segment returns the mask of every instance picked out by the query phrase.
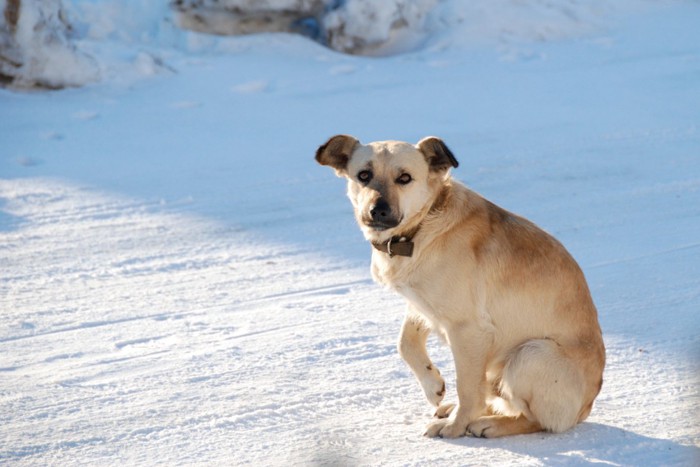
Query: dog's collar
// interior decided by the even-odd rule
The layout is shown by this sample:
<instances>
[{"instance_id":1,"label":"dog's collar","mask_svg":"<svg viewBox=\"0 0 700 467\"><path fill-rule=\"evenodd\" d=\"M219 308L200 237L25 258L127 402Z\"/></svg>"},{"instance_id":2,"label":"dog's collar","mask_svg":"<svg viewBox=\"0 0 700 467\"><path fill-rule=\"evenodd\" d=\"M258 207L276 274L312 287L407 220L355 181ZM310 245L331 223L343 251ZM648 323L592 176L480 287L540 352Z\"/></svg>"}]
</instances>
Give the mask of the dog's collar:
<instances>
[{"instance_id":1,"label":"dog's collar","mask_svg":"<svg viewBox=\"0 0 700 467\"><path fill-rule=\"evenodd\" d=\"M400 256L411 257L413 253L414 243L405 237L391 237L388 241L380 243L372 242L372 246L377 250L388 254L390 258L394 256Z\"/></svg>"},{"instance_id":2,"label":"dog's collar","mask_svg":"<svg viewBox=\"0 0 700 467\"><path fill-rule=\"evenodd\" d=\"M420 224L419 226L410 231L404 235L395 236L384 242L371 242L372 246L377 250L388 254L390 258L396 256L412 257L415 243L412 240L415 236L420 228Z\"/></svg>"}]
</instances>

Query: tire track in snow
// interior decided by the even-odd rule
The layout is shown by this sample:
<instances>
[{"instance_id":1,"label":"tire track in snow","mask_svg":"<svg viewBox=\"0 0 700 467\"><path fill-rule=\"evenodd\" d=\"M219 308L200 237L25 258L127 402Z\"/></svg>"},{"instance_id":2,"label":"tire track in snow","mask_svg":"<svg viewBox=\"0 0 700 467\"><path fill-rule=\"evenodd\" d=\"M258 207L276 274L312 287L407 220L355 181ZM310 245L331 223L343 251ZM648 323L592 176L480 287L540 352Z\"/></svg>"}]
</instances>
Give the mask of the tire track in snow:
<instances>
[{"instance_id":1,"label":"tire track in snow","mask_svg":"<svg viewBox=\"0 0 700 467\"><path fill-rule=\"evenodd\" d=\"M316 295L335 294L344 294L349 293L353 286L364 285L372 285L373 281L370 279L363 279L352 281L332 284L327 286L309 288L273 294L248 300L241 301L236 303L236 306L245 304L260 303L278 299L292 298L292 297Z\"/></svg>"},{"instance_id":2,"label":"tire track in snow","mask_svg":"<svg viewBox=\"0 0 700 467\"><path fill-rule=\"evenodd\" d=\"M700 243L690 243L692 244L683 245L668 249L657 251L647 254L611 260L597 263L587 266L587 268L600 268L612 265L621 264L663 256L675 253L694 249L700 247Z\"/></svg>"},{"instance_id":3,"label":"tire track in snow","mask_svg":"<svg viewBox=\"0 0 700 467\"><path fill-rule=\"evenodd\" d=\"M321 287L316 287L272 294L256 298L239 300L234 303L215 305L208 307L198 307L195 311L171 313L164 312L105 321L87 322L61 328L42 331L36 331L30 334L4 337L0 338L0 343L37 338L50 335L59 334L130 323L138 321L149 320L161 321L171 319L179 319L201 315L213 310L236 311L248 311L250 305L261 304L272 301L296 297L331 294L335 295L349 293L353 286L373 284L370 279L339 283ZM260 332L249 333L253 335Z\"/></svg>"}]
</instances>

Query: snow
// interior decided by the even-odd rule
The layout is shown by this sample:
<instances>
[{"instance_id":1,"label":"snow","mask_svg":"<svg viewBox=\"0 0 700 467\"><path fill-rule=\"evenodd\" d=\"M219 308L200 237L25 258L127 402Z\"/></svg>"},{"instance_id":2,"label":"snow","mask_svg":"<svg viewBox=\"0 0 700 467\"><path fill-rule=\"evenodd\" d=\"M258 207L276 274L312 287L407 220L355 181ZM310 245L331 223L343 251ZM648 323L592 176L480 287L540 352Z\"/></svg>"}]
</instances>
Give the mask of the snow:
<instances>
[{"instance_id":1,"label":"snow","mask_svg":"<svg viewBox=\"0 0 700 467\"><path fill-rule=\"evenodd\" d=\"M350 0L343 3L338 9L331 11L323 17L322 22L329 46L336 50L371 55L388 55L413 49L425 40L428 31L425 23L437 4L437 0L395 0L380 2L369 0Z\"/></svg>"},{"instance_id":2,"label":"snow","mask_svg":"<svg viewBox=\"0 0 700 467\"><path fill-rule=\"evenodd\" d=\"M584 24L557 21L562 34L535 35L544 3L498 2L519 35L490 34L505 25L447 23L430 33L414 52L380 58L345 56L299 36L274 34L218 39L150 23L148 35L135 36L128 15L115 17L76 41L103 69L100 83L56 92L0 92L0 463L15 465L312 465L697 465L700 461L700 138L700 6L695 2L660 2L598 15L578 2L566 3ZM432 414L419 386L394 349L404 309L401 299L370 281L368 247L354 222L342 181L312 160L316 148L335 133L351 133L366 142L381 139L417 141L428 134L442 136L461 162L453 175L496 203L531 219L559 238L582 265L598 307L608 352L604 387L588 420L569 432L498 439L428 440L419 435ZM448 399L455 399L450 351L433 339L429 350L447 380ZM437 6L436 15L459 8L459 1ZM87 3L65 3L70 13ZM152 2L128 2L147 11Z\"/></svg>"},{"instance_id":3,"label":"snow","mask_svg":"<svg viewBox=\"0 0 700 467\"><path fill-rule=\"evenodd\" d=\"M3 53L0 57L0 72L17 78L16 86L30 86L37 83L47 87L55 87L74 86L96 81L99 76L96 64L91 58L75 48L68 38L68 27L61 19L60 0L52 0L40 2L19 2L17 22L11 26L7 14L0 21L0 43ZM9 6L7 0L0 0L0 11L5 12ZM4 37L9 29L14 31L11 39ZM7 60L8 55L12 60Z\"/></svg>"}]
</instances>

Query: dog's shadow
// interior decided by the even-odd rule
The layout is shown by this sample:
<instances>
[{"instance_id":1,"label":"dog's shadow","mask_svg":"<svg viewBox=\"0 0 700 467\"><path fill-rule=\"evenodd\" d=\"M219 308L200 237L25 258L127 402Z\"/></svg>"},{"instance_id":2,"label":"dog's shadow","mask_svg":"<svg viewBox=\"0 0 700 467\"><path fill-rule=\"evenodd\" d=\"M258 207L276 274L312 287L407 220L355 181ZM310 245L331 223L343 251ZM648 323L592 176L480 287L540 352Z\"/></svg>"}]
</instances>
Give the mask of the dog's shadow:
<instances>
[{"instance_id":1,"label":"dog's shadow","mask_svg":"<svg viewBox=\"0 0 700 467\"><path fill-rule=\"evenodd\" d=\"M648 437L618 428L596 423L582 423L572 430L562 434L554 434L544 433L495 439L461 438L457 440L442 440L450 443L507 450L521 455L537 459L545 465L588 465L595 464L623 466L681 466L700 465L700 447L681 444L671 440Z\"/></svg>"}]
</instances>

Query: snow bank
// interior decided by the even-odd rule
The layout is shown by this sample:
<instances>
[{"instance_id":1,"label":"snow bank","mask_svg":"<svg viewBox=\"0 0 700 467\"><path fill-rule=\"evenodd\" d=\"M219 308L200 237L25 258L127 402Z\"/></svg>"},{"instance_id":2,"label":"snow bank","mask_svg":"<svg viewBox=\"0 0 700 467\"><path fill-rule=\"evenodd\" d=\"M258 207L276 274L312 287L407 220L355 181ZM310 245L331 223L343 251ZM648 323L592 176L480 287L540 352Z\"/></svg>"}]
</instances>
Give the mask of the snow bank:
<instances>
[{"instance_id":1,"label":"snow bank","mask_svg":"<svg viewBox=\"0 0 700 467\"><path fill-rule=\"evenodd\" d=\"M128 2L117 0L0 0L0 11L6 12L0 20L0 74L16 84L52 87L75 86L100 80L131 80L171 70L165 57L172 52L187 53L209 50L231 50L236 39L200 34L235 35L265 32L296 32L316 40L340 52L364 55L389 55L411 51L421 48L468 47L486 42L499 46L516 41L548 41L586 34L602 26L611 13L645 2L641 0L593 0L586 2L575 0L476 0L468 2L453 0L275 0L178 0L172 1L132 0ZM6 8L20 4L15 25Z\"/></svg>"},{"instance_id":2,"label":"snow bank","mask_svg":"<svg viewBox=\"0 0 700 467\"><path fill-rule=\"evenodd\" d=\"M174 2L179 25L184 28L206 33L239 35L260 32L301 32L340 52L364 55L389 55L414 50L431 38L448 38L449 44L466 45L487 42L531 41L556 40L588 33L602 26L604 18L613 12L642 2L638 0L625 0L614 2L607 0L593 0L586 2L575 0L563 0L556 2L545 0L476 0L468 2L453 0L346 0L342 1L322 0L268 0L259 2L248 0L178 0Z\"/></svg>"},{"instance_id":3,"label":"snow bank","mask_svg":"<svg viewBox=\"0 0 700 467\"><path fill-rule=\"evenodd\" d=\"M304 32L304 25L308 19L315 23L332 4L332 0L176 0L171 3L177 13L176 17L179 25L183 28L206 33L233 35L247 34L265 32ZM319 29L315 26L307 30L307 35L316 36Z\"/></svg>"},{"instance_id":4,"label":"snow bank","mask_svg":"<svg viewBox=\"0 0 700 467\"><path fill-rule=\"evenodd\" d=\"M6 79L21 87L38 86L53 88L81 85L98 79L98 71L96 63L88 56L76 49L68 38L70 27L64 18L60 0L24 1L0 0L0 11L5 12L0 19L0 75L4 75Z\"/></svg>"},{"instance_id":5,"label":"snow bank","mask_svg":"<svg viewBox=\"0 0 700 467\"><path fill-rule=\"evenodd\" d=\"M310 37L338 51L355 54L391 54L411 49L427 32L424 28L424 20L439 0L387 0L379 2L372 0L268 0L264 1L242 0L177 0L173 2L178 24L183 28L200 32L227 35L235 35L265 32L296 32Z\"/></svg>"},{"instance_id":6,"label":"snow bank","mask_svg":"<svg viewBox=\"0 0 700 467\"><path fill-rule=\"evenodd\" d=\"M425 22L438 0L395 0L383 2L377 2L370 0L349 0L339 8L329 13L323 20L326 41L331 48L348 53L370 54L383 55L397 53L413 49L429 32L425 27Z\"/></svg>"}]
</instances>

